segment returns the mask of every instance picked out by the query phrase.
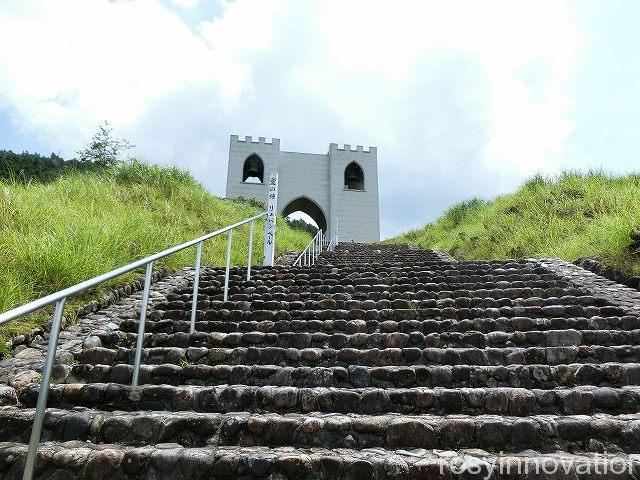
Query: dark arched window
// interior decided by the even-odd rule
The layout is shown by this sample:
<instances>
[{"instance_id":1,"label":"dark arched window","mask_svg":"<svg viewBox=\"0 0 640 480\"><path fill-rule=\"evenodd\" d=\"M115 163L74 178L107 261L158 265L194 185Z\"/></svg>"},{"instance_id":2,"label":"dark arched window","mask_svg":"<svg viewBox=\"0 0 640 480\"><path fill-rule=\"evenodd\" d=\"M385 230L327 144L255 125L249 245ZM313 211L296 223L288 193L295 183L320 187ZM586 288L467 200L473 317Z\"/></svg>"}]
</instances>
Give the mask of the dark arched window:
<instances>
[{"instance_id":1,"label":"dark arched window","mask_svg":"<svg viewBox=\"0 0 640 480\"><path fill-rule=\"evenodd\" d=\"M355 162L351 162L345 169L344 176L344 181L345 189L352 190L364 190L364 175L361 167Z\"/></svg>"},{"instance_id":2,"label":"dark arched window","mask_svg":"<svg viewBox=\"0 0 640 480\"><path fill-rule=\"evenodd\" d=\"M245 160L243 168L243 172L242 181L248 183L263 183L264 175L264 168L263 163L260 157L256 154L252 154Z\"/></svg>"}]
</instances>

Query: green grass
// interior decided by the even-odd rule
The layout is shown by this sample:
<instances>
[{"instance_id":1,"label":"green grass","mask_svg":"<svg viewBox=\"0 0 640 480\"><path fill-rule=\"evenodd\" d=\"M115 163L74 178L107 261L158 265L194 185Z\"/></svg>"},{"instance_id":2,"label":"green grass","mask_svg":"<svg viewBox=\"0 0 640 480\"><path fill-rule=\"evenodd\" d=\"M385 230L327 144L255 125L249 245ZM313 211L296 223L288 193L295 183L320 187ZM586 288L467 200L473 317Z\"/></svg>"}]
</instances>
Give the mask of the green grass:
<instances>
[{"instance_id":1,"label":"green grass","mask_svg":"<svg viewBox=\"0 0 640 480\"><path fill-rule=\"evenodd\" d=\"M49 183L20 183L0 180L0 311L4 311L44 295L72 285L167 248L259 213L257 209L245 202L221 199L210 194L187 173L174 168L162 168L135 161L98 173L72 173ZM276 253L303 248L312 238L306 233L290 228L282 218L277 218ZM205 243L202 264L219 265L224 263L227 237L223 235ZM232 265L243 265L247 260L248 225L234 231ZM7 334L24 331L41 322L46 316L38 315L0 328L0 354L6 353L5 343ZM195 251L194 247L160 261L156 265L177 269L194 263ZM255 226L253 264L262 261L263 223L261 219ZM68 315L81 304L99 295L101 291L93 291L69 302ZM102 289L129 281L141 275L137 273L121 277Z\"/></svg>"},{"instance_id":2,"label":"green grass","mask_svg":"<svg viewBox=\"0 0 640 480\"><path fill-rule=\"evenodd\" d=\"M497 197L490 201L475 198L453 206L434 222L386 241L390 243L409 243L428 248L440 248L461 259L494 259L540 257L557 257L572 261L582 257L591 257L632 274L640 274L640 174L614 176L599 172L580 173L566 172L554 178L535 176L523 184L515 193Z\"/></svg>"}]
</instances>

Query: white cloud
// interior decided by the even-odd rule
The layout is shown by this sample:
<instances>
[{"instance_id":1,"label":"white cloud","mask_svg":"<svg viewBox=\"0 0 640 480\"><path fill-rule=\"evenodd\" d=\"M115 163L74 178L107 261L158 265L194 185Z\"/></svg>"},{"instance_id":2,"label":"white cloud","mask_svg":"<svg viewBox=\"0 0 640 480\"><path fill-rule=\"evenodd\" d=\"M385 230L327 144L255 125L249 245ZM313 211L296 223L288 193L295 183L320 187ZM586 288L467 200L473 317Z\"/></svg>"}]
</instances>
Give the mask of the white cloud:
<instances>
[{"instance_id":1,"label":"white cloud","mask_svg":"<svg viewBox=\"0 0 640 480\"><path fill-rule=\"evenodd\" d=\"M0 102L13 108L15 116L24 126L40 132L47 128L51 134L61 130L56 141L61 141L77 127L86 133L101 119L108 118L117 126L132 124L159 98L190 85L210 84L226 105L230 105L250 83L250 70L247 63L238 58L239 49L231 42L220 41L213 50L201 37L195 36L180 19L157 2L148 0L110 2L95 0L69 0L60 2L34 1L15 12L6 7L1 11L0 50Z\"/></svg>"},{"instance_id":2,"label":"white cloud","mask_svg":"<svg viewBox=\"0 0 640 480\"><path fill-rule=\"evenodd\" d=\"M552 166L572 128L570 113L571 102L562 88L572 72L582 41L565 4L553 1L529 3L505 1L470 2L466 1L401 1L390 4L381 2L332 0L325 3L320 20L320 31L326 48L298 71L298 87L309 88L333 104L350 123L366 123L367 128L376 129L385 113L394 108L395 92L404 88L426 63L419 61L424 58L446 59L457 55L481 66L483 78L477 80L487 86L488 103L491 137L483 152L483 161L496 170L516 163L527 173ZM522 70L538 67L548 70L546 81L530 86L521 77ZM360 85L345 84L344 78L360 77ZM329 63L335 70L329 79L324 74ZM371 85L378 87L373 91L367 89Z\"/></svg>"},{"instance_id":3,"label":"white cloud","mask_svg":"<svg viewBox=\"0 0 640 480\"><path fill-rule=\"evenodd\" d=\"M220 19L202 22L200 26L201 35L211 47L212 55L222 65L233 66L241 71L246 84L238 83L232 75L220 78L221 85L228 91L239 94L243 87L251 85L251 68L248 59L252 56L268 51L276 33L274 23L285 2L278 0L273 0L268 2L257 0L244 1L225 4L225 11Z\"/></svg>"},{"instance_id":4,"label":"white cloud","mask_svg":"<svg viewBox=\"0 0 640 480\"><path fill-rule=\"evenodd\" d=\"M182 8L187 9L195 7L199 2L199 0L171 0L172 4Z\"/></svg>"},{"instance_id":5,"label":"white cloud","mask_svg":"<svg viewBox=\"0 0 640 480\"><path fill-rule=\"evenodd\" d=\"M511 188L524 176L540 169L556 169L573 128L572 98L566 87L582 48L582 39L567 3L552 1L530 3L506 1L409 1L385 2L328 0L321 2L246 0L222 3L213 9L196 0L171 0L180 8L167 8L158 0L105 1L101 0L32 1L0 4L0 114L10 115L16 128L40 138L54 150L70 156L104 118L128 134L148 160L190 167L215 193L223 194L229 133L281 137L285 148L321 152L330 141L379 146L383 230L388 234L430 218L452 202L473 195L491 195Z\"/></svg>"}]
</instances>

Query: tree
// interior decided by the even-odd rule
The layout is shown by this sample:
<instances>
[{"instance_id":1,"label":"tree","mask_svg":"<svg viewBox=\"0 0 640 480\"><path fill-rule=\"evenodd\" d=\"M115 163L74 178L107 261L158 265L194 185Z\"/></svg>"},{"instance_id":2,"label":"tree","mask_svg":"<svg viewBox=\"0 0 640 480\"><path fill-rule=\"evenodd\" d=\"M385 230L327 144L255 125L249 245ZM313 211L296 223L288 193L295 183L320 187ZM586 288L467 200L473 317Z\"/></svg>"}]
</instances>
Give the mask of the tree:
<instances>
[{"instance_id":1,"label":"tree","mask_svg":"<svg viewBox=\"0 0 640 480\"><path fill-rule=\"evenodd\" d=\"M98 131L92 138L88 145L83 149L76 152L81 162L91 162L103 167L107 167L115 164L122 159L121 154L135 147L128 140L115 138L112 136L113 129L107 120L101 126L100 124Z\"/></svg>"},{"instance_id":2,"label":"tree","mask_svg":"<svg viewBox=\"0 0 640 480\"><path fill-rule=\"evenodd\" d=\"M35 153L24 152L20 153L15 153L9 150L0 150L0 179L4 178L22 182L37 181L46 182L54 180L61 175L71 171L79 171L94 170L100 167L96 164L74 160L65 160L57 154L53 153L48 157Z\"/></svg>"},{"instance_id":3,"label":"tree","mask_svg":"<svg viewBox=\"0 0 640 480\"><path fill-rule=\"evenodd\" d=\"M288 225L292 228L300 230L305 231L313 235L317 233L318 229L317 227L304 221L303 219L292 219L286 218Z\"/></svg>"}]
</instances>

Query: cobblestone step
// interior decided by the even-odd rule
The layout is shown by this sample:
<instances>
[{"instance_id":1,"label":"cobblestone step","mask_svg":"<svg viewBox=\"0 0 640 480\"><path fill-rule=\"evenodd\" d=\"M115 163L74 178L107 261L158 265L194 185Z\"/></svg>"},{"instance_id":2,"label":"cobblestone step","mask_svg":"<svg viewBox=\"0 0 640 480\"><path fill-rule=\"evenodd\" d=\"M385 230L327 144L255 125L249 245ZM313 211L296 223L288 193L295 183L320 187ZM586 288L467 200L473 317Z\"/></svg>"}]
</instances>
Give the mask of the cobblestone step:
<instances>
[{"instance_id":1,"label":"cobblestone step","mask_svg":"<svg viewBox=\"0 0 640 480\"><path fill-rule=\"evenodd\" d=\"M640 414L614 416L601 414L594 416L550 415L519 417L484 415L458 415L452 416L388 414L378 415L320 413L280 415L242 412L216 413L152 411L139 412L49 409L45 417L43 441L82 440L93 443L115 443L132 446L138 446L174 443L187 447L235 445L287 446L301 448L317 447L326 448L401 448L450 449L478 447L491 452L511 452L529 449L545 452L565 450L603 451L633 453L640 447ZM0 441L28 442L35 412L31 409L3 408L0 412Z\"/></svg>"},{"instance_id":2,"label":"cobblestone step","mask_svg":"<svg viewBox=\"0 0 640 480\"><path fill-rule=\"evenodd\" d=\"M344 263L334 264L321 263L312 268L301 266L256 266L252 268L252 278L260 278L266 275L278 276L278 278L288 278L298 275L305 275L309 278L319 278L328 275L338 275L344 272L352 277L373 275L381 273L392 273L396 275L411 272L444 272L448 275L454 275L459 272L468 272L482 274L509 274L521 272L529 272L547 274L553 274L536 260L483 260L445 261L426 259L417 259L411 263L409 256L406 262L396 263L385 261L372 263L367 261L360 264L348 264ZM220 279L224 277L224 268L207 266L202 269L203 278L208 276ZM242 275L247 271L243 268L230 267L230 276L242 279ZM325 251L322 258L329 258Z\"/></svg>"},{"instance_id":3,"label":"cobblestone step","mask_svg":"<svg viewBox=\"0 0 640 480\"><path fill-rule=\"evenodd\" d=\"M568 282L548 274L484 275L462 275L448 276L443 274L422 273L404 277L398 277L382 275L366 277L344 276L319 278L312 278L302 275L287 279L274 276L263 278L255 277L248 281L240 277L230 277L229 283L230 293L241 294L250 294L307 293L322 292L324 287L342 287L341 292L359 290L364 292L371 291L384 291L392 293L407 290L431 292L454 291L460 289L471 291L480 290L515 292L536 289L540 290L553 289L560 293L566 290L576 291ZM205 276L202 280L202 293L204 298L218 295L224 284L223 276L220 280L208 280ZM176 294L189 294L188 288L176 290Z\"/></svg>"},{"instance_id":4,"label":"cobblestone step","mask_svg":"<svg viewBox=\"0 0 640 480\"><path fill-rule=\"evenodd\" d=\"M286 310L212 310L196 312L196 321L212 321L221 320L254 321L303 320L318 319L322 320L335 319L355 319L386 321L386 320L431 319L439 320L454 319L460 320L471 319L523 317L533 319L543 318L608 317L613 317L625 314L622 309L615 307L599 307L565 306L558 305L545 307L515 307L505 306L497 308L457 308L453 307L435 308L415 308L362 309ZM171 310L158 313L162 319L177 320L190 320L191 315L189 310Z\"/></svg>"},{"instance_id":5,"label":"cobblestone step","mask_svg":"<svg viewBox=\"0 0 640 480\"><path fill-rule=\"evenodd\" d=\"M605 362L636 363L640 361L640 345L618 345L614 346L590 346L474 348L401 348L369 349L347 348L336 349L328 348L238 347L234 348L178 347L151 347L142 349L143 362L149 364L181 364L192 362L200 364L217 365L221 363L296 366L347 366L351 365L374 366L437 365L556 365L572 363L594 364ZM77 357L78 362L86 364L110 364L125 363L134 364L135 348L124 348L112 349L101 347L85 348Z\"/></svg>"},{"instance_id":6,"label":"cobblestone step","mask_svg":"<svg viewBox=\"0 0 640 480\"><path fill-rule=\"evenodd\" d=\"M256 320L250 321L232 320L230 314L226 319L213 321L196 321L196 332L221 332L226 333L255 331L279 333L286 332L360 333L393 332L410 333L419 332L423 334L478 331L482 333L499 332L536 332L552 330L577 330L581 331L602 330L640 330L640 317L634 316L613 317L543 318L535 319L524 317L507 317L468 319L460 320L454 319L432 320L391 320L335 319L323 320L319 319L299 320ZM151 333L167 333L188 332L190 328L190 320L147 320L145 331ZM123 319L118 326L123 332L134 333L138 331L138 321L133 319Z\"/></svg>"},{"instance_id":7,"label":"cobblestone step","mask_svg":"<svg viewBox=\"0 0 640 480\"><path fill-rule=\"evenodd\" d=\"M568 307L606 307L606 303L595 297L587 295L565 295L558 297L553 295L556 291L542 291L534 292L539 295L523 296L523 292L509 292L505 291L495 292L482 292L480 297L477 292L469 292L467 296L452 296L449 291L443 295L431 294L427 292L415 292L411 295L386 295L383 291L379 296L372 293L365 296L342 293L301 295L296 293L267 295L237 295L228 301L208 300L198 295L198 310L237 310L244 311L267 310L285 310L289 311L312 310L365 310L412 309L417 310L433 308L441 309L448 308L471 308L530 307L544 308L561 306ZM182 294L172 300L154 305L155 309L163 311L177 311L184 310L190 312L192 307L191 294ZM620 310L615 307L609 306L608 311Z\"/></svg>"},{"instance_id":8,"label":"cobblestone step","mask_svg":"<svg viewBox=\"0 0 640 480\"><path fill-rule=\"evenodd\" d=\"M479 331L434 333L425 335L421 332L363 333L354 334L314 332L262 332L257 330L245 332L237 331L229 333L217 332L203 332L167 334L163 333L149 333L144 336L143 347L167 347L172 346L183 347L231 348L240 346L249 347L318 348L356 348L360 349L377 348L462 348L475 347L479 348L518 347L546 347L589 345L599 346L640 345L640 330L625 331L613 330L595 330L583 332L572 329L562 330L515 332L493 332L485 334ZM97 332L103 347L114 347L136 345L137 334L126 335L122 331Z\"/></svg>"},{"instance_id":9,"label":"cobblestone step","mask_svg":"<svg viewBox=\"0 0 640 480\"><path fill-rule=\"evenodd\" d=\"M541 454L531 451L497 457L480 449L449 451L418 449L347 449L343 448L323 449L318 448L300 449L286 447L274 448L255 446L185 448L175 444L135 448L112 444L98 445L77 441L63 443L47 442L40 447L39 462L41 472L57 472L55 478L74 479L91 479L124 478L131 480L154 478L170 480L218 478L223 479L237 479L280 478L285 480L302 478L325 479L341 478L354 479L395 479L402 480L471 478L490 478L543 479L553 475L554 480L568 480L600 478L633 478L640 474L640 462L634 457L622 454L571 453L560 451L549 454ZM8 480L19 480L22 475L21 463L26 455L26 445L2 443L0 447L0 475Z\"/></svg>"},{"instance_id":10,"label":"cobblestone step","mask_svg":"<svg viewBox=\"0 0 640 480\"><path fill-rule=\"evenodd\" d=\"M620 386L640 384L640 364L601 363L597 364L572 364L553 366L544 365L478 366L461 365L451 366L404 366L366 367L352 365L348 367L283 367L275 365L231 365L227 364L205 365L201 364L187 365L141 365L140 378L145 383L179 385L220 385L227 384L354 388L371 387L457 387L515 387L538 388L571 387L580 385ZM120 364L115 366L84 364L65 368L64 378L57 378L62 382L74 383L83 382L115 382L130 385L133 369L132 365Z\"/></svg>"},{"instance_id":11,"label":"cobblestone step","mask_svg":"<svg viewBox=\"0 0 640 480\"><path fill-rule=\"evenodd\" d=\"M76 405L107 410L162 410L219 412L274 409L279 412L313 411L349 413L380 413L384 412L445 414L491 414L517 416L536 414L549 414L590 415L597 413L620 414L640 413L640 386L627 386L618 388L581 386L571 388L533 389L500 387L492 388L371 388L365 389L343 388L316 388L278 387L271 384L262 387L242 385L198 386L144 385L137 387L112 383L94 383L85 384L52 384L48 406L69 408ZM35 407L39 386L31 385L20 392L19 398L24 406Z\"/></svg>"},{"instance_id":12,"label":"cobblestone step","mask_svg":"<svg viewBox=\"0 0 640 480\"><path fill-rule=\"evenodd\" d=\"M239 300L285 300L299 296L303 299L324 295L353 295L363 299L377 300L381 298L405 298L409 300L448 298L458 290L462 290L464 295L468 292L486 296L480 298L491 298L496 299L507 298L512 299L534 297L547 298L569 296L574 296L580 291L575 288L570 288L564 283L539 281L525 282L513 282L509 284L511 288L502 288L494 283L460 283L450 284L429 282L425 283L396 284L392 286L379 282L374 284L342 285L333 285L326 283L318 286L308 285L292 285L285 287L274 282L272 286L230 286L228 292L230 301ZM201 292L203 301L223 302L223 291L221 287L204 287ZM190 295L189 290L183 290L180 295Z\"/></svg>"}]
</instances>

